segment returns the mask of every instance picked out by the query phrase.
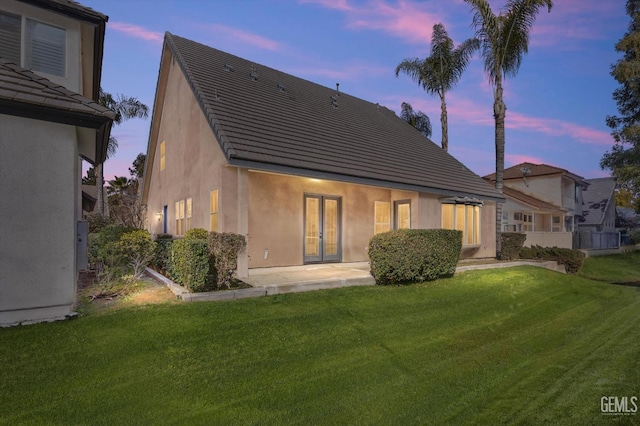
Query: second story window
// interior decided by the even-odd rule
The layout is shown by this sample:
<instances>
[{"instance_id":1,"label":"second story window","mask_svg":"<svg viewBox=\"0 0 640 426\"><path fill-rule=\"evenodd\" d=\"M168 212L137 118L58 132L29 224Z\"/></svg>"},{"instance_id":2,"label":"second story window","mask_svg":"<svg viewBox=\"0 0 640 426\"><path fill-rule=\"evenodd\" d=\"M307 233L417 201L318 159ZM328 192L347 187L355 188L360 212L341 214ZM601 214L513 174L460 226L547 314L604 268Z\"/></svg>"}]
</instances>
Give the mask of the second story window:
<instances>
[{"instance_id":1,"label":"second story window","mask_svg":"<svg viewBox=\"0 0 640 426\"><path fill-rule=\"evenodd\" d=\"M34 71L65 78L66 72L66 30L58 27L27 18L3 12L0 12L0 56L25 68Z\"/></svg>"}]
</instances>

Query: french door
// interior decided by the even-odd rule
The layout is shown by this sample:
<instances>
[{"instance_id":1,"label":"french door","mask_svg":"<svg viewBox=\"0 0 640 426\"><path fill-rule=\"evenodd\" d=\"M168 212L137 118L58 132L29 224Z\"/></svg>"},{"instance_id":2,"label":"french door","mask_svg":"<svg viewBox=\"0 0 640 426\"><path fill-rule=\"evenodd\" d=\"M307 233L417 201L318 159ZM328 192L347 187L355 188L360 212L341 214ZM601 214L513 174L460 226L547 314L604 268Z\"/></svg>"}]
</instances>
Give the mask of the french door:
<instances>
[{"instance_id":1,"label":"french door","mask_svg":"<svg viewBox=\"0 0 640 426\"><path fill-rule=\"evenodd\" d=\"M304 263L323 262L337 262L341 261L341 197L316 195L304 195L304 245Z\"/></svg>"}]
</instances>

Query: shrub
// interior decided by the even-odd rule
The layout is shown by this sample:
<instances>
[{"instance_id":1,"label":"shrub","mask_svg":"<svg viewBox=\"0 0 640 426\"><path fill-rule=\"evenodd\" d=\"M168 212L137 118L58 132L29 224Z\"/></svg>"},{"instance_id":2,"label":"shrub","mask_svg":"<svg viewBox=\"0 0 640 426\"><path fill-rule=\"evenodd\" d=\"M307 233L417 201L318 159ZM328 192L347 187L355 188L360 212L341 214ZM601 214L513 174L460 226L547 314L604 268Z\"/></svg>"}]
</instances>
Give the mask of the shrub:
<instances>
[{"instance_id":1,"label":"shrub","mask_svg":"<svg viewBox=\"0 0 640 426\"><path fill-rule=\"evenodd\" d=\"M87 220L89 228L89 233L96 233L101 231L105 227L113 224L113 220L110 218L108 218L97 212L91 212L93 213L88 213L84 215L84 219Z\"/></svg>"},{"instance_id":2,"label":"shrub","mask_svg":"<svg viewBox=\"0 0 640 426\"><path fill-rule=\"evenodd\" d=\"M152 240L148 231L140 229L123 234L114 247L116 251L133 269L133 277L137 279L141 278L144 272L145 267L149 265L154 256L156 243Z\"/></svg>"},{"instance_id":3,"label":"shrub","mask_svg":"<svg viewBox=\"0 0 640 426\"><path fill-rule=\"evenodd\" d=\"M191 240L196 239L207 240L208 238L209 232L206 230L202 228L194 228L187 231L184 236L184 239L189 239Z\"/></svg>"},{"instance_id":4,"label":"shrub","mask_svg":"<svg viewBox=\"0 0 640 426\"><path fill-rule=\"evenodd\" d=\"M167 274L169 270L171 248L173 241L172 235L168 234L158 234L156 237L156 244L153 258L151 262L151 265L154 269L163 274Z\"/></svg>"},{"instance_id":5,"label":"shrub","mask_svg":"<svg viewBox=\"0 0 640 426\"><path fill-rule=\"evenodd\" d=\"M640 244L640 230L634 230L629 233L630 244Z\"/></svg>"},{"instance_id":6,"label":"shrub","mask_svg":"<svg viewBox=\"0 0 640 426\"><path fill-rule=\"evenodd\" d=\"M214 261L215 268L217 276L217 287L220 288L224 286L230 289L233 279L233 275L237 268L237 257L246 247L246 238L242 235L231 233L223 233L211 232L208 237L209 249Z\"/></svg>"},{"instance_id":7,"label":"shrub","mask_svg":"<svg viewBox=\"0 0 640 426\"><path fill-rule=\"evenodd\" d=\"M97 233L90 234L88 242L89 243L88 250L89 258L90 262L103 265L99 278L108 281L121 276L125 273L127 263L127 259L122 258L121 254L116 246L123 234L134 231L137 229L116 225L107 225Z\"/></svg>"},{"instance_id":8,"label":"shrub","mask_svg":"<svg viewBox=\"0 0 640 426\"><path fill-rule=\"evenodd\" d=\"M189 290L193 292L201 292L213 289L215 281L207 240L194 238L192 239L185 238L174 241L171 246L170 267L170 274L175 281L183 285Z\"/></svg>"},{"instance_id":9,"label":"shrub","mask_svg":"<svg viewBox=\"0 0 640 426\"><path fill-rule=\"evenodd\" d=\"M511 260L519 258L519 253L526 239L526 234L513 232L501 232L501 247L502 247L500 255L501 260Z\"/></svg>"},{"instance_id":10,"label":"shrub","mask_svg":"<svg viewBox=\"0 0 640 426\"><path fill-rule=\"evenodd\" d=\"M433 280L439 277L453 275L458 262L462 245L462 232L455 230L429 229L402 229L375 235L369 242L369 253L371 272L378 285L397 284Z\"/></svg>"},{"instance_id":11,"label":"shrub","mask_svg":"<svg viewBox=\"0 0 640 426\"><path fill-rule=\"evenodd\" d=\"M528 259L551 260L555 260L559 264L564 265L566 273L574 274L578 272L584 263L585 255L582 251L555 247L549 248L536 245L531 247L523 247L520 251L520 258Z\"/></svg>"}]
</instances>

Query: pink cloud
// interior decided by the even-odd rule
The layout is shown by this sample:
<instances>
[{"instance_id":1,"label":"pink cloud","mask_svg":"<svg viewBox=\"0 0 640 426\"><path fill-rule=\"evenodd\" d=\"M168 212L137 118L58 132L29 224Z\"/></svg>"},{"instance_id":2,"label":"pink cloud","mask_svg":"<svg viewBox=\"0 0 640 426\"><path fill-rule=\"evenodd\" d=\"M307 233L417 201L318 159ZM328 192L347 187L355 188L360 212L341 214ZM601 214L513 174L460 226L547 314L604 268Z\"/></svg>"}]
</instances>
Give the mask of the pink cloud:
<instances>
[{"instance_id":1,"label":"pink cloud","mask_svg":"<svg viewBox=\"0 0 640 426\"><path fill-rule=\"evenodd\" d=\"M328 9L332 9L344 11L351 11L355 9L349 5L349 0L301 0L300 3L305 4L317 4Z\"/></svg>"},{"instance_id":2,"label":"pink cloud","mask_svg":"<svg viewBox=\"0 0 640 426\"><path fill-rule=\"evenodd\" d=\"M133 37L148 41L156 42L161 43L164 37L162 33L153 31L147 29L136 25L120 22L109 22L108 25L109 29L117 31Z\"/></svg>"},{"instance_id":3,"label":"pink cloud","mask_svg":"<svg viewBox=\"0 0 640 426\"><path fill-rule=\"evenodd\" d=\"M517 164L526 162L534 164L547 164L552 165L540 158L532 156L520 154L513 154L505 153L505 167L511 167Z\"/></svg>"},{"instance_id":4,"label":"pink cloud","mask_svg":"<svg viewBox=\"0 0 640 426\"><path fill-rule=\"evenodd\" d=\"M442 17L438 14L426 12L427 7L422 3L417 3L405 0L400 0L392 5L383 0L371 0L366 3L355 6L351 5L348 0L302 0L301 3L313 3L329 9L338 10L345 13L347 18L347 28L383 31L412 43L418 43L429 44L431 36L433 25L442 21Z\"/></svg>"},{"instance_id":5,"label":"pink cloud","mask_svg":"<svg viewBox=\"0 0 640 426\"><path fill-rule=\"evenodd\" d=\"M566 121L554 119L533 117L524 115L516 112L507 112L505 124L506 128L530 130L553 136L569 136L583 143L608 147L613 143L609 133Z\"/></svg>"},{"instance_id":6,"label":"pink cloud","mask_svg":"<svg viewBox=\"0 0 640 426\"><path fill-rule=\"evenodd\" d=\"M256 47L267 50L274 51L282 50L283 46L282 44L276 41L245 31L220 24L213 24L207 27L215 32Z\"/></svg>"}]
</instances>

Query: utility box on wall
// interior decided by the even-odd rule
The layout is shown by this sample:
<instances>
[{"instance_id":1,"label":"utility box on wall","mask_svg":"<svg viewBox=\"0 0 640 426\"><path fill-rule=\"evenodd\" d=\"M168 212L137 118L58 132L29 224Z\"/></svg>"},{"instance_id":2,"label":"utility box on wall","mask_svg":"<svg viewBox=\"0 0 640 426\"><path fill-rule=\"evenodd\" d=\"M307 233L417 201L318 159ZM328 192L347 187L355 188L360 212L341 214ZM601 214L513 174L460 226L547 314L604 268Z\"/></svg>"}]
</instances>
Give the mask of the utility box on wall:
<instances>
[{"instance_id":1,"label":"utility box on wall","mask_svg":"<svg viewBox=\"0 0 640 426\"><path fill-rule=\"evenodd\" d=\"M88 221L84 220L79 220L77 223L76 250L76 268L78 271L87 269L88 265L88 238L89 228Z\"/></svg>"}]
</instances>

